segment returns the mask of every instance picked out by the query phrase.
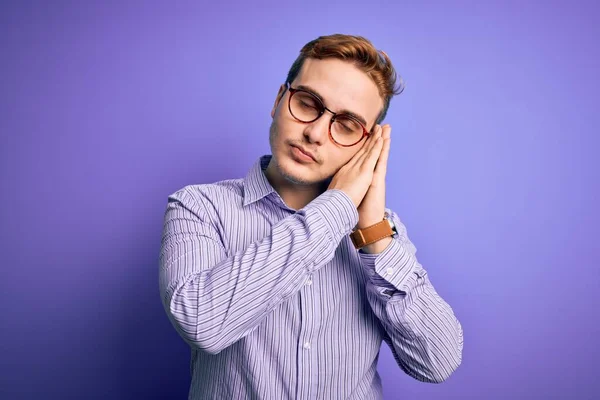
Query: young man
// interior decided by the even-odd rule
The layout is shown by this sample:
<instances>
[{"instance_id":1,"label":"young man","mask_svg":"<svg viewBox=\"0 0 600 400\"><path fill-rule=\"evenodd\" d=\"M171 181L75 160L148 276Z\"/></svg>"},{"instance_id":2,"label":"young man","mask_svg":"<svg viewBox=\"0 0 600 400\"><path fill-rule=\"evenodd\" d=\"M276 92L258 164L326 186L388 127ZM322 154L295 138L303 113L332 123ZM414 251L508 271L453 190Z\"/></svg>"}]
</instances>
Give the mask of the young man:
<instances>
[{"instance_id":1,"label":"young man","mask_svg":"<svg viewBox=\"0 0 600 400\"><path fill-rule=\"evenodd\" d=\"M176 330L191 347L191 399L382 399L382 385L376 368L382 340L389 344L399 368L414 378L426 382L444 382L461 363L463 343L462 328L449 305L435 291L397 214L385 206L385 177L390 144L390 125L380 126L393 95L400 92L395 71L387 55L376 50L368 40L357 36L336 35L321 37L305 45L277 94L271 114L270 141L272 155L260 156L245 178L184 187L168 197L160 259L160 290L165 310Z\"/></svg>"}]
</instances>

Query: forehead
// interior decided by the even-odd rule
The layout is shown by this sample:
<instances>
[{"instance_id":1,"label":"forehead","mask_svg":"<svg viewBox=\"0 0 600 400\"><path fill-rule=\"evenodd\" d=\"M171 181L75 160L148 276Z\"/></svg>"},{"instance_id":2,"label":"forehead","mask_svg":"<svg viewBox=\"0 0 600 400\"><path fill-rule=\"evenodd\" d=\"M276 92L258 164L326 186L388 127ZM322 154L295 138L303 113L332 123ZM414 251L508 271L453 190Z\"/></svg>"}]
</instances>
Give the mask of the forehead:
<instances>
[{"instance_id":1,"label":"forehead","mask_svg":"<svg viewBox=\"0 0 600 400\"><path fill-rule=\"evenodd\" d=\"M304 85L313 89L322 96L326 106L333 111L348 110L365 118L370 128L375 121L383 106L383 101L373 80L365 73L349 62L332 58L323 60L308 58L304 63L297 77L293 82L293 86Z\"/></svg>"}]
</instances>

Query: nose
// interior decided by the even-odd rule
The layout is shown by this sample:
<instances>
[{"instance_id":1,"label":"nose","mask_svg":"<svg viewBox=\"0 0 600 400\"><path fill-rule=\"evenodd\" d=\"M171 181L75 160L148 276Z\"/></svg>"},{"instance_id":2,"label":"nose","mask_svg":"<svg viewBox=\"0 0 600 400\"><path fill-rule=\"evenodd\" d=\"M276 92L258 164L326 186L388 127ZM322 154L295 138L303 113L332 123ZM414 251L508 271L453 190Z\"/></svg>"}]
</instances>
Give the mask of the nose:
<instances>
[{"instance_id":1,"label":"nose","mask_svg":"<svg viewBox=\"0 0 600 400\"><path fill-rule=\"evenodd\" d=\"M308 142L317 144L318 145L323 145L328 139L328 132L332 115L331 116L327 109L324 114L315 121L309 124L307 124L304 130L304 135Z\"/></svg>"}]
</instances>

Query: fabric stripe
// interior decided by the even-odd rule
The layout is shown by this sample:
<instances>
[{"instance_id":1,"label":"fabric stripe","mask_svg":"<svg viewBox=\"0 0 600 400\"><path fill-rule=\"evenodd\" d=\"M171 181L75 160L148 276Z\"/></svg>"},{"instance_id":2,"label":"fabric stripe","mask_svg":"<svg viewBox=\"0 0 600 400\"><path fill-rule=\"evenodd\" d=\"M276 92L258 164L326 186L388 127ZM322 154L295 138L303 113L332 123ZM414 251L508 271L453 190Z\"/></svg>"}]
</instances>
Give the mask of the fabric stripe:
<instances>
[{"instance_id":1,"label":"fabric stripe","mask_svg":"<svg viewBox=\"0 0 600 400\"><path fill-rule=\"evenodd\" d=\"M437 383L445 381L461 363L463 344L462 328L451 308L436 292L425 270L417 260L416 252L398 215L387 209L400 232L382 253L374 255L355 250L348 235L358 222L358 213L350 198L341 190L328 190L299 211L288 207L263 175L271 156L266 155L259 158L244 179L232 179L211 184L187 186L168 196L159 260L159 288L166 314L176 330L191 348L190 370L192 377L188 399L382 399L382 384L376 368L382 341L389 345L399 368L419 381Z\"/></svg>"}]
</instances>

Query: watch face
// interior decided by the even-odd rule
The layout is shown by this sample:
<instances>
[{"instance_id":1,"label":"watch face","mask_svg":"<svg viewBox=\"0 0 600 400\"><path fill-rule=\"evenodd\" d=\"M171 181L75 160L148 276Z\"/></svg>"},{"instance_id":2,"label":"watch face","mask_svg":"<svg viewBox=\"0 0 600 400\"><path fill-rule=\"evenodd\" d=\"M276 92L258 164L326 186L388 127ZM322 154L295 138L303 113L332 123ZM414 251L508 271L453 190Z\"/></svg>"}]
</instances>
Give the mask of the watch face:
<instances>
[{"instance_id":1,"label":"watch face","mask_svg":"<svg viewBox=\"0 0 600 400\"><path fill-rule=\"evenodd\" d=\"M394 234L397 234L397 230L395 225L392 219L386 213L386 219L388 222L391 228L394 232Z\"/></svg>"}]
</instances>

